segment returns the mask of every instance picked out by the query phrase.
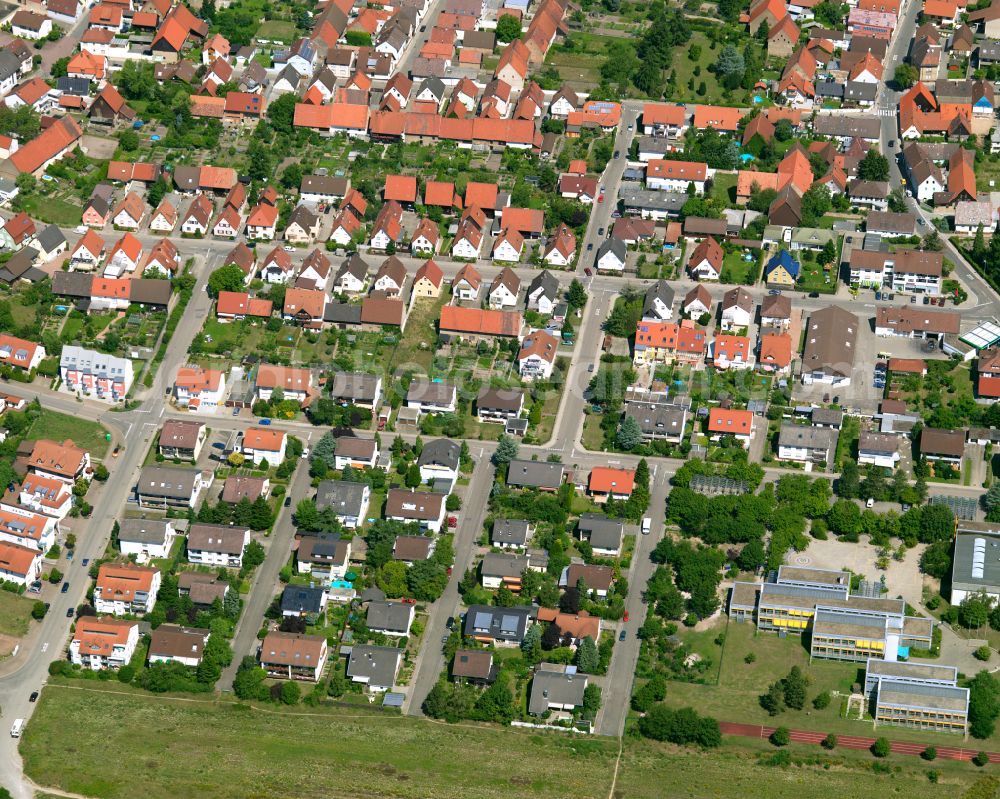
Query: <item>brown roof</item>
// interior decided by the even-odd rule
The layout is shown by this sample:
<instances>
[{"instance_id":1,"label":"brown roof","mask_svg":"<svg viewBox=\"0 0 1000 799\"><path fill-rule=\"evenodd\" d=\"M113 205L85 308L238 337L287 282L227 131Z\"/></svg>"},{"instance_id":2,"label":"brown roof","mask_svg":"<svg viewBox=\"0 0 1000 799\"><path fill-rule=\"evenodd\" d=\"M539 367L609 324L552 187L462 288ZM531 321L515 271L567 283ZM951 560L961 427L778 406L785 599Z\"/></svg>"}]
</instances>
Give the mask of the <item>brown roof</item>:
<instances>
[{"instance_id":1,"label":"brown roof","mask_svg":"<svg viewBox=\"0 0 1000 799\"><path fill-rule=\"evenodd\" d=\"M486 680L491 676L493 665L493 656L489 650L477 650L459 649L455 653L452 665L452 676Z\"/></svg>"},{"instance_id":2,"label":"brown roof","mask_svg":"<svg viewBox=\"0 0 1000 799\"><path fill-rule=\"evenodd\" d=\"M438 519L445 499L444 495L425 492L408 491L401 489L390 489L387 496L385 515L389 517L400 517L415 520L429 521Z\"/></svg>"},{"instance_id":3,"label":"brown roof","mask_svg":"<svg viewBox=\"0 0 1000 799\"><path fill-rule=\"evenodd\" d=\"M425 536L413 536L401 535L396 537L393 552L394 560L408 561L425 560L430 557L433 539Z\"/></svg>"},{"instance_id":4,"label":"brown roof","mask_svg":"<svg viewBox=\"0 0 1000 799\"><path fill-rule=\"evenodd\" d=\"M200 660L208 637L208 631L183 627L167 624L163 624L152 631L149 649L149 656L196 658Z\"/></svg>"},{"instance_id":5,"label":"brown roof","mask_svg":"<svg viewBox=\"0 0 1000 799\"><path fill-rule=\"evenodd\" d=\"M201 422L186 420L167 420L162 426L159 438L159 445L177 447L185 449L195 449L201 432L205 425Z\"/></svg>"},{"instance_id":6,"label":"brown roof","mask_svg":"<svg viewBox=\"0 0 1000 799\"><path fill-rule=\"evenodd\" d=\"M370 296L362 300L361 313L361 319L363 323L368 324L384 325L401 327L405 319L405 305L400 299L374 297Z\"/></svg>"},{"instance_id":7,"label":"brown roof","mask_svg":"<svg viewBox=\"0 0 1000 799\"><path fill-rule=\"evenodd\" d=\"M966 435L965 430L947 430L931 428L923 428L920 439L920 450L921 454L940 455L961 458L964 454Z\"/></svg>"},{"instance_id":8,"label":"brown roof","mask_svg":"<svg viewBox=\"0 0 1000 799\"><path fill-rule=\"evenodd\" d=\"M612 568L607 566L578 564L571 564L568 568L566 585L575 587L582 578L588 590L600 590L605 591L609 589L614 579L614 573Z\"/></svg>"},{"instance_id":9,"label":"brown roof","mask_svg":"<svg viewBox=\"0 0 1000 799\"><path fill-rule=\"evenodd\" d=\"M770 295L764 297L762 301L761 312L762 317L789 319L791 318L791 299L786 295Z\"/></svg>"},{"instance_id":10,"label":"brown roof","mask_svg":"<svg viewBox=\"0 0 1000 799\"><path fill-rule=\"evenodd\" d=\"M260 651L260 659L262 663L268 664L309 668L315 668L320 664L325 650L326 640L323 636L308 635L279 632L272 632L267 635L262 643Z\"/></svg>"},{"instance_id":11,"label":"brown roof","mask_svg":"<svg viewBox=\"0 0 1000 799\"><path fill-rule=\"evenodd\" d=\"M830 306L814 312L809 318L806 330L806 339L802 361L802 372L806 373L821 370L829 374L850 375L856 356L856 342L859 325L857 316L837 306Z\"/></svg>"},{"instance_id":12,"label":"brown roof","mask_svg":"<svg viewBox=\"0 0 1000 799\"><path fill-rule=\"evenodd\" d=\"M267 482L267 478L247 476L228 476L225 481L221 501L229 503L236 503L245 498L252 501L263 495Z\"/></svg>"},{"instance_id":13,"label":"brown roof","mask_svg":"<svg viewBox=\"0 0 1000 799\"><path fill-rule=\"evenodd\" d=\"M908 334L914 331L926 331L934 333L959 334L961 317L959 313L943 311L930 311L916 306L912 307L908 306L895 308L883 306L876 309L876 326L890 328L901 334Z\"/></svg>"}]
</instances>

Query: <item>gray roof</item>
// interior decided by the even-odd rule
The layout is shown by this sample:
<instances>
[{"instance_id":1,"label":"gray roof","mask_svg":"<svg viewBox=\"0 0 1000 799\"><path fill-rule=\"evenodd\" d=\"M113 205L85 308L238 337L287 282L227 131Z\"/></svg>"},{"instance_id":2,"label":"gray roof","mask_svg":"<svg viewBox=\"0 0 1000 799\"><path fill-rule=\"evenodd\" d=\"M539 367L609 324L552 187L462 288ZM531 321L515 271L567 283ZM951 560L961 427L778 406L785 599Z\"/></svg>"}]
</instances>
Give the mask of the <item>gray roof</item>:
<instances>
[{"instance_id":1,"label":"gray roof","mask_svg":"<svg viewBox=\"0 0 1000 799\"><path fill-rule=\"evenodd\" d=\"M531 611L524 607L501 608L482 605L473 605L468 608L463 629L464 635L519 643L523 638L531 617Z\"/></svg>"},{"instance_id":2,"label":"gray roof","mask_svg":"<svg viewBox=\"0 0 1000 799\"><path fill-rule=\"evenodd\" d=\"M974 526L963 523L959 527L954 550L952 574L952 590L959 589L970 592L984 591L993 594L1000 593L1000 525L987 524Z\"/></svg>"},{"instance_id":3,"label":"gray roof","mask_svg":"<svg viewBox=\"0 0 1000 799\"><path fill-rule=\"evenodd\" d=\"M331 395L334 399L365 402L370 403L374 401L379 388L381 376L357 372L337 372L327 381L331 391ZM351 306L357 308L360 321L360 306Z\"/></svg>"},{"instance_id":4,"label":"gray roof","mask_svg":"<svg viewBox=\"0 0 1000 799\"><path fill-rule=\"evenodd\" d=\"M119 523L119 540L127 542L162 545L166 539L169 520L142 518L124 518Z\"/></svg>"},{"instance_id":5,"label":"gray roof","mask_svg":"<svg viewBox=\"0 0 1000 799\"><path fill-rule=\"evenodd\" d=\"M647 436L655 437L667 435L682 435L685 429L687 412L684 407L668 403L636 401L629 401L625 405L624 413L626 417L632 417L637 421L643 434Z\"/></svg>"},{"instance_id":6,"label":"gray roof","mask_svg":"<svg viewBox=\"0 0 1000 799\"><path fill-rule=\"evenodd\" d=\"M822 426L834 426L839 428L842 424L844 415L843 411L835 409L817 408L813 408L811 414L811 419L814 424Z\"/></svg>"},{"instance_id":7,"label":"gray roof","mask_svg":"<svg viewBox=\"0 0 1000 799\"><path fill-rule=\"evenodd\" d=\"M321 587L314 587L298 585L287 585L283 591L280 604L282 612L292 612L302 614L318 614L322 611L324 604L325 589Z\"/></svg>"},{"instance_id":8,"label":"gray roof","mask_svg":"<svg viewBox=\"0 0 1000 799\"><path fill-rule=\"evenodd\" d=\"M550 704L580 706L583 702L584 692L588 682L587 675L557 671L538 670L532 680L528 710L531 715L542 715L548 708Z\"/></svg>"},{"instance_id":9,"label":"gray roof","mask_svg":"<svg viewBox=\"0 0 1000 799\"><path fill-rule=\"evenodd\" d=\"M859 437L859 451L884 452L893 453L897 452L899 439L895 435L862 431Z\"/></svg>"},{"instance_id":10,"label":"gray roof","mask_svg":"<svg viewBox=\"0 0 1000 799\"><path fill-rule=\"evenodd\" d=\"M804 448L814 450L822 450L830 456L838 438L837 429L800 425L787 422L781 424L778 440L779 447L783 446Z\"/></svg>"},{"instance_id":11,"label":"gray roof","mask_svg":"<svg viewBox=\"0 0 1000 799\"><path fill-rule=\"evenodd\" d=\"M589 539L592 546L601 549L615 549L620 548L624 531L624 522L620 519L612 519L598 513L585 513L580 516L577 529L582 532L589 532Z\"/></svg>"},{"instance_id":12,"label":"gray roof","mask_svg":"<svg viewBox=\"0 0 1000 799\"><path fill-rule=\"evenodd\" d=\"M842 82L831 80L824 80L816 83L815 86L816 95L821 97L844 98L845 87Z\"/></svg>"},{"instance_id":13,"label":"gray roof","mask_svg":"<svg viewBox=\"0 0 1000 799\"><path fill-rule=\"evenodd\" d=\"M877 94L878 84L874 83L857 81L848 81L845 86L844 99L847 100L873 102Z\"/></svg>"},{"instance_id":14,"label":"gray roof","mask_svg":"<svg viewBox=\"0 0 1000 799\"><path fill-rule=\"evenodd\" d=\"M644 295L643 312L643 317L646 318L654 311L656 299L659 299L668 309L672 306L675 297L675 293L672 287L664 280L659 280L649 287Z\"/></svg>"},{"instance_id":15,"label":"gray roof","mask_svg":"<svg viewBox=\"0 0 1000 799\"><path fill-rule=\"evenodd\" d=\"M679 214L682 207L689 198L685 193L638 189L627 185L621 188L619 195L626 208L659 210L669 214Z\"/></svg>"},{"instance_id":16,"label":"gray roof","mask_svg":"<svg viewBox=\"0 0 1000 799\"><path fill-rule=\"evenodd\" d=\"M366 678L368 683L373 686L393 686L401 659L402 650L396 647L374 646L353 646L350 654L347 666L347 676L353 678L359 677Z\"/></svg>"},{"instance_id":17,"label":"gray roof","mask_svg":"<svg viewBox=\"0 0 1000 799\"><path fill-rule=\"evenodd\" d=\"M521 555L488 552L484 555L481 572L483 577L496 577L503 578L520 576L530 565L529 557Z\"/></svg>"},{"instance_id":18,"label":"gray roof","mask_svg":"<svg viewBox=\"0 0 1000 799\"><path fill-rule=\"evenodd\" d=\"M432 75L421 82L415 96L419 96L423 91L428 90L439 99L443 98L445 91L445 86L442 80Z\"/></svg>"},{"instance_id":19,"label":"gray roof","mask_svg":"<svg viewBox=\"0 0 1000 799\"><path fill-rule=\"evenodd\" d=\"M336 324L341 324L360 325L361 321L361 304L329 301L325 306L323 318L325 322Z\"/></svg>"},{"instance_id":20,"label":"gray roof","mask_svg":"<svg viewBox=\"0 0 1000 799\"><path fill-rule=\"evenodd\" d=\"M457 470L459 466L461 448L459 444L448 439L441 438L432 440L424 444L418 462L418 466L432 465Z\"/></svg>"},{"instance_id":21,"label":"gray roof","mask_svg":"<svg viewBox=\"0 0 1000 799\"><path fill-rule=\"evenodd\" d=\"M91 81L86 78L64 76L57 79L57 89L67 95L78 96L85 97L89 95ZM0 79L4 78L5 66L3 63L3 54L0 52Z\"/></svg>"},{"instance_id":22,"label":"gray roof","mask_svg":"<svg viewBox=\"0 0 1000 799\"><path fill-rule=\"evenodd\" d=\"M408 388L406 399L409 402L445 403L452 400L456 391L455 387L452 383L445 381L436 382L424 377L415 377Z\"/></svg>"},{"instance_id":23,"label":"gray roof","mask_svg":"<svg viewBox=\"0 0 1000 799\"><path fill-rule=\"evenodd\" d=\"M538 289L542 290L540 296L544 296L554 301L558 297L560 288L558 280L547 270L543 270L530 283L528 289L528 296L532 296Z\"/></svg>"},{"instance_id":24,"label":"gray roof","mask_svg":"<svg viewBox=\"0 0 1000 799\"><path fill-rule=\"evenodd\" d=\"M856 349L855 345L860 325L856 316L848 311L838 306L829 306L811 313L806 329L806 338L802 361L802 374L822 371L828 374L850 376L856 356Z\"/></svg>"},{"instance_id":25,"label":"gray roof","mask_svg":"<svg viewBox=\"0 0 1000 799\"><path fill-rule=\"evenodd\" d=\"M20 68L20 59L5 48L0 50L0 80L6 80L17 74Z\"/></svg>"},{"instance_id":26,"label":"gray roof","mask_svg":"<svg viewBox=\"0 0 1000 799\"><path fill-rule=\"evenodd\" d=\"M155 465L147 465L142 469L137 482L137 490L140 495L175 498L180 499L190 499L196 483L200 478L202 473L198 470Z\"/></svg>"},{"instance_id":27,"label":"gray roof","mask_svg":"<svg viewBox=\"0 0 1000 799\"><path fill-rule=\"evenodd\" d=\"M483 387L479 392L476 402L477 408L491 410L514 411L523 407L524 391L520 389Z\"/></svg>"},{"instance_id":28,"label":"gray roof","mask_svg":"<svg viewBox=\"0 0 1000 799\"><path fill-rule=\"evenodd\" d=\"M366 623L370 630L380 631L384 630L397 633L408 634L414 607L413 605L396 601L373 601L368 604Z\"/></svg>"},{"instance_id":29,"label":"gray roof","mask_svg":"<svg viewBox=\"0 0 1000 799\"><path fill-rule=\"evenodd\" d=\"M508 485L557 489L562 483L565 472L564 464L558 463L514 459L509 463L507 481Z\"/></svg>"},{"instance_id":30,"label":"gray roof","mask_svg":"<svg viewBox=\"0 0 1000 799\"><path fill-rule=\"evenodd\" d=\"M512 519L496 519L493 524L491 542L495 544L511 544L521 546L526 545L529 529L529 524L526 520Z\"/></svg>"},{"instance_id":31,"label":"gray roof","mask_svg":"<svg viewBox=\"0 0 1000 799\"><path fill-rule=\"evenodd\" d=\"M597 253L596 260L599 262L606 254L611 253L620 263L625 264L627 256L627 246L624 242L617 238L612 236L604 241L600 246Z\"/></svg>"},{"instance_id":32,"label":"gray roof","mask_svg":"<svg viewBox=\"0 0 1000 799\"><path fill-rule=\"evenodd\" d=\"M347 178L324 175L304 175L300 184L300 193L327 194L337 197L344 197L348 191L349 182ZM321 76L330 70L324 70Z\"/></svg>"},{"instance_id":33,"label":"gray roof","mask_svg":"<svg viewBox=\"0 0 1000 799\"><path fill-rule=\"evenodd\" d=\"M967 713L969 705L969 689L953 686L910 683L885 678L881 678L878 683L877 704L915 707L926 709Z\"/></svg>"},{"instance_id":34,"label":"gray roof","mask_svg":"<svg viewBox=\"0 0 1000 799\"><path fill-rule=\"evenodd\" d=\"M821 135L841 137L857 137L874 140L879 138L880 132L880 120L873 116L855 116L826 114L817 116L813 123L814 131Z\"/></svg>"},{"instance_id":35,"label":"gray roof","mask_svg":"<svg viewBox=\"0 0 1000 799\"><path fill-rule=\"evenodd\" d=\"M359 516L362 510L364 499L364 494L368 484L334 480L323 480L317 488L316 507L321 510L331 506L339 516Z\"/></svg>"},{"instance_id":36,"label":"gray roof","mask_svg":"<svg viewBox=\"0 0 1000 799\"><path fill-rule=\"evenodd\" d=\"M55 224L50 224L39 232L36 239L38 243L46 253L51 253L58 247L66 243L66 239L61 230Z\"/></svg>"},{"instance_id":37,"label":"gray roof","mask_svg":"<svg viewBox=\"0 0 1000 799\"><path fill-rule=\"evenodd\" d=\"M866 231L878 231L901 236L913 235L915 228L915 216L911 213L873 211L868 214L866 221Z\"/></svg>"}]
</instances>

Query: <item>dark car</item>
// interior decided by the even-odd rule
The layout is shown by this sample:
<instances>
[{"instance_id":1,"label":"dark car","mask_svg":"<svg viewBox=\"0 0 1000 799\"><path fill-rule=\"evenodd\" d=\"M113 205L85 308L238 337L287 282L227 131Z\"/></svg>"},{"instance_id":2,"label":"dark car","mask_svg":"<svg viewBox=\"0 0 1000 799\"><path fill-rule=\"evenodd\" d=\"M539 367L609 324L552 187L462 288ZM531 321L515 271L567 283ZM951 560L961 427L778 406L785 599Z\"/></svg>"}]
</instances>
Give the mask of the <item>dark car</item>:
<instances>
[{"instance_id":1,"label":"dark car","mask_svg":"<svg viewBox=\"0 0 1000 799\"><path fill-rule=\"evenodd\" d=\"M620 156L620 151L616 150L615 152L614 150L614 154L613 158L617 160Z\"/></svg>"},{"instance_id":2,"label":"dark car","mask_svg":"<svg viewBox=\"0 0 1000 799\"><path fill-rule=\"evenodd\" d=\"M592 270L588 267L587 266L584 270L585 274L589 277L593 275Z\"/></svg>"},{"instance_id":3,"label":"dark car","mask_svg":"<svg viewBox=\"0 0 1000 799\"><path fill-rule=\"evenodd\" d=\"M71 607L67 609L66 616L68 618L72 618L75 614L75 609Z\"/></svg>"},{"instance_id":4,"label":"dark car","mask_svg":"<svg viewBox=\"0 0 1000 799\"><path fill-rule=\"evenodd\" d=\"M588 243L587 247L587 251L592 251L593 249L593 243Z\"/></svg>"},{"instance_id":5,"label":"dark car","mask_svg":"<svg viewBox=\"0 0 1000 799\"><path fill-rule=\"evenodd\" d=\"M85 567L89 564L90 559L89 558L86 558L82 559L82 566L86 566Z\"/></svg>"},{"instance_id":6,"label":"dark car","mask_svg":"<svg viewBox=\"0 0 1000 799\"><path fill-rule=\"evenodd\" d=\"M64 582L61 587L61 593L67 593L69 589L69 585L71 585L67 582Z\"/></svg>"},{"instance_id":7,"label":"dark car","mask_svg":"<svg viewBox=\"0 0 1000 799\"><path fill-rule=\"evenodd\" d=\"M284 507L289 507L291 503L291 497L287 495L284 501Z\"/></svg>"},{"instance_id":8,"label":"dark car","mask_svg":"<svg viewBox=\"0 0 1000 799\"><path fill-rule=\"evenodd\" d=\"M455 622L455 618L452 616L447 618L446 624L446 628L450 630L454 628Z\"/></svg>"},{"instance_id":9,"label":"dark car","mask_svg":"<svg viewBox=\"0 0 1000 799\"><path fill-rule=\"evenodd\" d=\"M30 694L29 698L29 702L34 704L37 700L39 695L39 691L34 691Z\"/></svg>"},{"instance_id":10,"label":"dark car","mask_svg":"<svg viewBox=\"0 0 1000 799\"><path fill-rule=\"evenodd\" d=\"M620 631L619 637L619 641L624 641L626 638L626 634L627 636L626 629L625 631L624 629Z\"/></svg>"},{"instance_id":11,"label":"dark car","mask_svg":"<svg viewBox=\"0 0 1000 799\"><path fill-rule=\"evenodd\" d=\"M604 236L605 234L605 229L604 227L600 227L598 231L598 235L600 236Z\"/></svg>"},{"instance_id":12,"label":"dark car","mask_svg":"<svg viewBox=\"0 0 1000 799\"><path fill-rule=\"evenodd\" d=\"M819 293L814 291L815 292L811 292L808 294L809 298L819 298Z\"/></svg>"}]
</instances>

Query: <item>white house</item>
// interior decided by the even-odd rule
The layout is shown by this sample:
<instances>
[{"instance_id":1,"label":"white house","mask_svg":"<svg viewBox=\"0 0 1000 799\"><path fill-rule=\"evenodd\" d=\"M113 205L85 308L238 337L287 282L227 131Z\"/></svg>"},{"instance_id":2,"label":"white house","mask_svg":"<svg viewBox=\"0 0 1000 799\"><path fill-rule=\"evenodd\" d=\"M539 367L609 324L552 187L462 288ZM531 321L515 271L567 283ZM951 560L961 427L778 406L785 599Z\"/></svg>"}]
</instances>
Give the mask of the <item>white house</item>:
<instances>
[{"instance_id":1,"label":"white house","mask_svg":"<svg viewBox=\"0 0 1000 799\"><path fill-rule=\"evenodd\" d=\"M70 660L74 664L93 671L118 668L129 663L134 654L140 638L138 622L109 618L99 618L91 616L81 618L77 621L69 647Z\"/></svg>"},{"instance_id":2,"label":"white house","mask_svg":"<svg viewBox=\"0 0 1000 799\"><path fill-rule=\"evenodd\" d=\"M603 273L612 273L623 274L627 258L627 247L625 243L614 237L605 240L599 247L595 263L597 270Z\"/></svg>"},{"instance_id":3,"label":"white house","mask_svg":"<svg viewBox=\"0 0 1000 799\"><path fill-rule=\"evenodd\" d=\"M523 339L518 356L518 367L520 375L526 380L546 380L550 378L555 364L558 351L558 341L554 336L543 330L536 330Z\"/></svg>"},{"instance_id":4,"label":"white house","mask_svg":"<svg viewBox=\"0 0 1000 799\"><path fill-rule=\"evenodd\" d=\"M119 523L119 548L123 555L136 558L137 562L143 563L152 558L169 558L176 535L172 519L126 518Z\"/></svg>"},{"instance_id":5,"label":"white house","mask_svg":"<svg viewBox=\"0 0 1000 799\"><path fill-rule=\"evenodd\" d=\"M234 526L207 524L192 524L188 531L187 548L187 557L189 562L209 566L223 566L233 568L241 568L243 555L251 539L250 529Z\"/></svg>"},{"instance_id":6,"label":"white house","mask_svg":"<svg viewBox=\"0 0 1000 799\"><path fill-rule=\"evenodd\" d=\"M129 614L139 615L150 612L154 608L161 581L160 569L135 565L130 563L120 564L107 562L100 565L93 595L93 604L98 614L124 615Z\"/></svg>"},{"instance_id":7,"label":"white house","mask_svg":"<svg viewBox=\"0 0 1000 799\"><path fill-rule=\"evenodd\" d=\"M285 458L287 439L286 432L257 427L252 427L245 431L242 442L241 450L243 455L253 463L267 462L270 466L275 467L279 466Z\"/></svg>"},{"instance_id":8,"label":"white house","mask_svg":"<svg viewBox=\"0 0 1000 799\"><path fill-rule=\"evenodd\" d=\"M43 556L43 553L39 550L6 542L0 540L0 580L8 581L20 585L27 586L40 579Z\"/></svg>"},{"instance_id":9,"label":"white house","mask_svg":"<svg viewBox=\"0 0 1000 799\"><path fill-rule=\"evenodd\" d=\"M889 434L866 432L861 432L858 444L858 464L869 464L880 467L895 469L901 459L899 448L899 441L896 436Z\"/></svg>"},{"instance_id":10,"label":"white house","mask_svg":"<svg viewBox=\"0 0 1000 799\"><path fill-rule=\"evenodd\" d=\"M520 280L514 272L508 268L504 268L493 281L488 292L489 307L496 309L512 307L516 305L520 287Z\"/></svg>"}]
</instances>

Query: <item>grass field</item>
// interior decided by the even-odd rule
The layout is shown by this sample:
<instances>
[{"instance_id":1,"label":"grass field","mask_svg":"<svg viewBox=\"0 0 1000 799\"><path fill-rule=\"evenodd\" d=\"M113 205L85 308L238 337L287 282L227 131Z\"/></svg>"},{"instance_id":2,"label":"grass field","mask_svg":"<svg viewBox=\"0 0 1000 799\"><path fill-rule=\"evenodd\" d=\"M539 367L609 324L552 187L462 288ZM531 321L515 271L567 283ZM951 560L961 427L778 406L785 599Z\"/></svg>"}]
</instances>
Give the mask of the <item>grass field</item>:
<instances>
[{"instance_id":1,"label":"grass field","mask_svg":"<svg viewBox=\"0 0 1000 799\"><path fill-rule=\"evenodd\" d=\"M746 285L752 285L757 282L760 272L760 254L758 250L747 250L743 248L739 248L725 254L720 281L724 283ZM754 256L752 260L747 262L744 258L745 251Z\"/></svg>"},{"instance_id":2,"label":"grass field","mask_svg":"<svg viewBox=\"0 0 1000 799\"><path fill-rule=\"evenodd\" d=\"M59 442L71 439L81 448L90 452L93 458L100 459L107 455L108 444L105 439L106 429L98 423L71 416L44 408L26 433L26 438L33 439L46 438Z\"/></svg>"},{"instance_id":3,"label":"grass field","mask_svg":"<svg viewBox=\"0 0 1000 799\"><path fill-rule=\"evenodd\" d=\"M295 39L297 31L295 24L293 22L285 20L270 20L262 23L258 28L255 35L257 39L272 41L291 42Z\"/></svg>"},{"instance_id":4,"label":"grass field","mask_svg":"<svg viewBox=\"0 0 1000 799\"><path fill-rule=\"evenodd\" d=\"M106 799L133 798L140 780L144 799L196 797L288 797L430 799L511 797L595 799L709 799L738 796L748 799L817 799L834 796L911 794L929 799L959 798L982 773L970 765L936 761L932 766L941 773L939 785L930 784L922 774L927 765L914 758L891 756L892 774L873 774L868 753L824 752L817 747L791 746L794 766L779 769L758 764L758 756L774 752L767 742L728 738L722 750L705 752L627 738L613 794L611 788L618 746L614 740L469 725L452 726L347 708L256 712L242 706L145 694L115 685L88 684L81 691L55 682L47 687L19 745L27 774L40 785Z\"/></svg>"},{"instance_id":5,"label":"grass field","mask_svg":"<svg viewBox=\"0 0 1000 799\"><path fill-rule=\"evenodd\" d=\"M29 215L43 222L54 224L66 228L81 224L83 208L56 197L29 194L21 200L22 209Z\"/></svg>"},{"instance_id":6,"label":"grass field","mask_svg":"<svg viewBox=\"0 0 1000 799\"><path fill-rule=\"evenodd\" d=\"M833 269L826 271L814 261L800 261L801 268L796 288L801 291L809 292L816 291L822 293L835 293L838 285L837 271Z\"/></svg>"},{"instance_id":7,"label":"grass field","mask_svg":"<svg viewBox=\"0 0 1000 799\"><path fill-rule=\"evenodd\" d=\"M709 71L709 67L715 64L721 50L720 46L713 50L706 34L700 31L694 31L686 47L675 49L670 67L676 74L676 89L671 96L671 101L682 102L691 102L734 106L747 105L749 101L749 92L740 88L730 92L728 97L724 97L724 92L713 72ZM699 46L701 50L699 57L695 62L689 56L693 45ZM705 82L706 92L703 96L696 92L701 82ZM699 75L693 74L699 70Z\"/></svg>"},{"instance_id":8,"label":"grass field","mask_svg":"<svg viewBox=\"0 0 1000 799\"><path fill-rule=\"evenodd\" d=\"M30 623L33 600L5 591L0 591L0 634L21 637L27 633Z\"/></svg>"}]
</instances>

